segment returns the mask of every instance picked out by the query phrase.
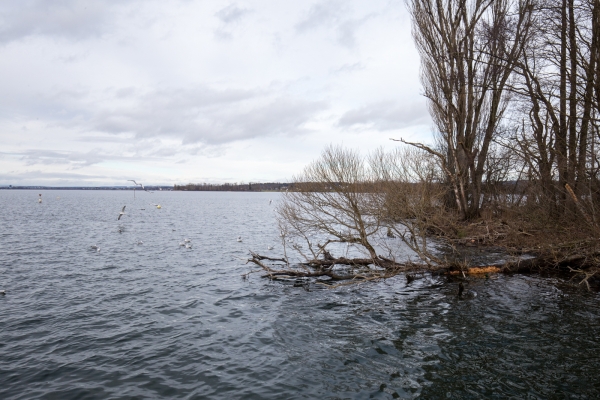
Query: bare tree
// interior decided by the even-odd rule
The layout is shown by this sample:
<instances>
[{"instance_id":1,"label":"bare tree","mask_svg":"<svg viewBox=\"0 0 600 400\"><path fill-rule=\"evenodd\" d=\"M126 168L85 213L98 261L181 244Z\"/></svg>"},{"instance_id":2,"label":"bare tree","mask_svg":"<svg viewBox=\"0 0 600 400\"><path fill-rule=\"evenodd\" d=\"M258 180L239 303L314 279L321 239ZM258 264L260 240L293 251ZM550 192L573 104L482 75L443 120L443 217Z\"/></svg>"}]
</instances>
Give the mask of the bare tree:
<instances>
[{"instance_id":1,"label":"bare tree","mask_svg":"<svg viewBox=\"0 0 600 400\"><path fill-rule=\"evenodd\" d=\"M531 2L527 0L407 0L413 23L413 35L421 58L424 92L429 101L430 111L444 148L440 151L423 145L418 146L439 158L454 193L454 200L459 211L466 219L478 217L481 205L482 184L489 148L506 108L510 93L505 90L528 39L531 13Z\"/></svg>"},{"instance_id":2,"label":"bare tree","mask_svg":"<svg viewBox=\"0 0 600 400\"><path fill-rule=\"evenodd\" d=\"M594 201L596 189L597 159L596 137L598 130L599 114L597 89L599 85L600 35L600 0L539 0L533 9L531 39L517 64L517 79L511 91L516 94L518 106L511 111L517 134L513 139L519 143L519 152L529 163L541 186L545 205L553 216L560 217L567 211L577 212L579 200L575 201L566 189L566 185L572 188L577 200L586 197ZM587 202L589 207L595 207Z\"/></svg>"},{"instance_id":3,"label":"bare tree","mask_svg":"<svg viewBox=\"0 0 600 400\"><path fill-rule=\"evenodd\" d=\"M336 280L365 280L385 278L413 268L418 264L420 268L432 269L441 266L442 262L432 253L428 243L427 230L431 215L439 210L443 194L435 165L425 153L416 149L397 150L390 153L380 150L365 158L357 152L339 147L328 147L318 159L306 167L302 174L293 179L292 190L284 194L282 201L277 208L278 218L285 249L289 249L299 256L294 263L286 253L283 258L271 259L253 253L250 261L258 265L272 277L282 276L311 277L323 276ZM403 255L399 253L399 241L405 244ZM279 263L278 267L268 266L267 261ZM417 260L414 264L408 252Z\"/></svg>"}]
</instances>

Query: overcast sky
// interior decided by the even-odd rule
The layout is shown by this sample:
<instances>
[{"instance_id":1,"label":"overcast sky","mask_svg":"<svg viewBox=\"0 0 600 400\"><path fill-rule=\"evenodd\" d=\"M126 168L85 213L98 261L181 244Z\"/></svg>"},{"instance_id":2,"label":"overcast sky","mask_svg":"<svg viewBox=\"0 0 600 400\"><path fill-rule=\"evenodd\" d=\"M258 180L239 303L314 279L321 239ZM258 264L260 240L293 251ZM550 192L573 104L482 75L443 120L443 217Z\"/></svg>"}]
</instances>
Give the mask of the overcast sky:
<instances>
[{"instance_id":1,"label":"overcast sky","mask_svg":"<svg viewBox=\"0 0 600 400\"><path fill-rule=\"evenodd\" d=\"M252 0L235 2L204 0L3 0L0 6L0 185L126 185L127 178L153 184L287 181L330 144L340 144L367 152L380 146L394 147L391 137L428 141L431 125L419 80L419 60L410 34L410 21L403 0L326 0L322 1Z\"/></svg>"}]
</instances>

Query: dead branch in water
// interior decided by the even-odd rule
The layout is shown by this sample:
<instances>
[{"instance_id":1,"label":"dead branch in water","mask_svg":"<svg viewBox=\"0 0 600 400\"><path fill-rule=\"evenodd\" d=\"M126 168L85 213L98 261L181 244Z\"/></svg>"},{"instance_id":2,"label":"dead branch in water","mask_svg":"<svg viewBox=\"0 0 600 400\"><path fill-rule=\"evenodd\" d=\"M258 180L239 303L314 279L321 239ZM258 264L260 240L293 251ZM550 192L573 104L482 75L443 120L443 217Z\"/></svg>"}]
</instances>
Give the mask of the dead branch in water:
<instances>
[{"instance_id":1,"label":"dead branch in water","mask_svg":"<svg viewBox=\"0 0 600 400\"><path fill-rule=\"evenodd\" d=\"M418 269L428 269L427 265L423 265L410 263L397 263L391 260L380 257L377 260L357 258L352 259L343 257L330 259L317 259L304 263L299 263L297 268L291 267L287 260L275 258L266 257L256 253L250 252L251 257L246 261L254 264L262 268L251 272L263 271L267 273L262 276L272 279L301 278L316 278L327 277L334 281L349 281L346 283L352 283L391 278L401 273ZM274 264L267 264L264 260L271 261L283 262L289 267L281 268ZM351 267L343 270L334 270L334 266L343 266Z\"/></svg>"}]
</instances>

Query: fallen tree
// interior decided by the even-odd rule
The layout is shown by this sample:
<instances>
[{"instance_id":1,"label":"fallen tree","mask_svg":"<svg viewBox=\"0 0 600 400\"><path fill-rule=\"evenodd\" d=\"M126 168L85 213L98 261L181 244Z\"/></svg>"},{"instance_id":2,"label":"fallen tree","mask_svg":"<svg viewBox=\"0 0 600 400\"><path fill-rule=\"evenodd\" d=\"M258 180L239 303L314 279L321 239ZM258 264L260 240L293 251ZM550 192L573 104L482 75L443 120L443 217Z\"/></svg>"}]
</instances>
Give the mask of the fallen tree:
<instances>
[{"instance_id":1,"label":"fallen tree","mask_svg":"<svg viewBox=\"0 0 600 400\"><path fill-rule=\"evenodd\" d=\"M293 267L287 259L279 258L272 258L251 252L251 257L248 261L260 267L259 271L266 272L263 276L272 279L311 278L328 278L318 282L333 286L339 286L342 281L346 284L391 278L401 273L427 272L437 275L443 274L452 275L488 275L496 273L526 273L548 271L571 273L571 279L578 280L578 284L584 284L590 290L590 283L600 277L600 249L595 248L582 251L577 254L566 255L562 253L528 253L528 257L515 256L505 262L481 265L470 265L466 263L449 262L435 267L422 263L409 262L401 263L379 256L376 260L365 258L349 258L343 257L328 259L315 259L305 263L297 263ZM407 279L411 280L411 275L407 275Z\"/></svg>"}]
</instances>

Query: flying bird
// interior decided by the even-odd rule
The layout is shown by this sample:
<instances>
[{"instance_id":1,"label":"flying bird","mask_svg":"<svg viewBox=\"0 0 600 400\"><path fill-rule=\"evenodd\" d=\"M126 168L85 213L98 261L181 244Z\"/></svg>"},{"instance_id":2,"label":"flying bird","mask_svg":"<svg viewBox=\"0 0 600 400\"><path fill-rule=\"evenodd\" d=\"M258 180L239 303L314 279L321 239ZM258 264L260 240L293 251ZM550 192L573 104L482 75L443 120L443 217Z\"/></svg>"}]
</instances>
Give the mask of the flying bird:
<instances>
[{"instance_id":1,"label":"flying bird","mask_svg":"<svg viewBox=\"0 0 600 400\"><path fill-rule=\"evenodd\" d=\"M141 186L142 190L148 191L144 188L144 187L142 183L138 183L134 180L127 180L132 182L137 186Z\"/></svg>"},{"instance_id":2,"label":"flying bird","mask_svg":"<svg viewBox=\"0 0 600 400\"><path fill-rule=\"evenodd\" d=\"M120 220L120 218L125 214L124 210L125 211L126 206L123 206L123 207L120 213L119 212L118 220Z\"/></svg>"},{"instance_id":3,"label":"flying bird","mask_svg":"<svg viewBox=\"0 0 600 400\"><path fill-rule=\"evenodd\" d=\"M152 191L148 191L147 188L146 190L142 183L138 183L134 180L127 180L132 182L137 186L141 186L142 190L147 191L145 192L153 193ZM135 186L134 188L134 200L135 198Z\"/></svg>"}]
</instances>

